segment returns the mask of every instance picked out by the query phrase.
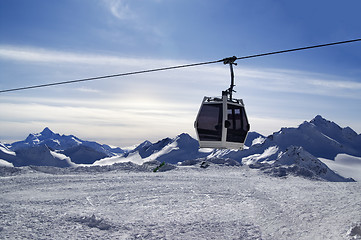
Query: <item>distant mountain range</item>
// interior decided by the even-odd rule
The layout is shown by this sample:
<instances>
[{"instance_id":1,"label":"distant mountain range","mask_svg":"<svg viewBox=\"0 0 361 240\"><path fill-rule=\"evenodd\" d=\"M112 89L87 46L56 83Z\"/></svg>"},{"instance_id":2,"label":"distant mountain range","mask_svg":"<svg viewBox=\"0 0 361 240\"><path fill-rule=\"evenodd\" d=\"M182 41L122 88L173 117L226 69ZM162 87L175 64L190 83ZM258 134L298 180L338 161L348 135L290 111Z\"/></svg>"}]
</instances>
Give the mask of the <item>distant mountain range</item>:
<instances>
[{"instance_id":1,"label":"distant mountain range","mask_svg":"<svg viewBox=\"0 0 361 240\"><path fill-rule=\"evenodd\" d=\"M72 135L61 135L53 132L47 127L40 133L30 134L25 140L8 144L0 144L0 166L10 166L19 167L32 165L37 166L72 167L86 165L110 165L115 163L132 162L140 165L146 162L155 161L181 165L194 164L199 164L203 161L229 165L245 164L253 168L257 168L272 175L283 176L290 174L300 175L313 178L320 178L330 181L350 181L335 173L317 158L324 158L332 160L339 154L346 154L356 157L361 157L361 136L348 127L342 128L335 123L325 119L318 115L310 121L305 121L296 128L284 128L267 137L255 132L250 132L247 138L245 150L211 149L200 149L197 141L185 132L173 138L166 138L154 143L146 141L131 149L114 148L108 145L82 140Z\"/></svg>"}]
</instances>

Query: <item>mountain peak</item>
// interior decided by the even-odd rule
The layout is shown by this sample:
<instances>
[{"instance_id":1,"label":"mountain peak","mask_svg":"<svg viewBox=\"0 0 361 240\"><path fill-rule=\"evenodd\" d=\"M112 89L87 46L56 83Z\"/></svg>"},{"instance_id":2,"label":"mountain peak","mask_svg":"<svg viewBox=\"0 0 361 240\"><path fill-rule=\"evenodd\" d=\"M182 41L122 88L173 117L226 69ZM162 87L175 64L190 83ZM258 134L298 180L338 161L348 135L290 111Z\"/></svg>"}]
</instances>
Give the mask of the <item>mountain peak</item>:
<instances>
[{"instance_id":1,"label":"mountain peak","mask_svg":"<svg viewBox=\"0 0 361 240\"><path fill-rule=\"evenodd\" d=\"M318 115L309 122L312 123L316 125L316 126L319 125L324 125L332 122L330 122L330 121L324 118L320 115Z\"/></svg>"},{"instance_id":2,"label":"mountain peak","mask_svg":"<svg viewBox=\"0 0 361 240\"><path fill-rule=\"evenodd\" d=\"M183 139L188 140L193 138L187 133L182 133L178 135L178 137L177 135L175 139Z\"/></svg>"},{"instance_id":3,"label":"mountain peak","mask_svg":"<svg viewBox=\"0 0 361 240\"><path fill-rule=\"evenodd\" d=\"M54 131L53 133L48 127L45 127L41 133L41 135L46 136L50 136L54 135Z\"/></svg>"},{"instance_id":4,"label":"mountain peak","mask_svg":"<svg viewBox=\"0 0 361 240\"><path fill-rule=\"evenodd\" d=\"M334 122L323 118L322 116L318 115L315 118L310 121L310 124L314 125L320 131L330 137L333 138L337 135L341 133L342 129L339 125Z\"/></svg>"},{"instance_id":5,"label":"mountain peak","mask_svg":"<svg viewBox=\"0 0 361 240\"><path fill-rule=\"evenodd\" d=\"M146 140L140 144L133 149L133 151L136 151L143 148L147 148L152 145L152 144L150 141Z\"/></svg>"},{"instance_id":6,"label":"mountain peak","mask_svg":"<svg viewBox=\"0 0 361 240\"><path fill-rule=\"evenodd\" d=\"M328 121L320 115L316 115L313 119L313 120L310 121Z\"/></svg>"}]
</instances>

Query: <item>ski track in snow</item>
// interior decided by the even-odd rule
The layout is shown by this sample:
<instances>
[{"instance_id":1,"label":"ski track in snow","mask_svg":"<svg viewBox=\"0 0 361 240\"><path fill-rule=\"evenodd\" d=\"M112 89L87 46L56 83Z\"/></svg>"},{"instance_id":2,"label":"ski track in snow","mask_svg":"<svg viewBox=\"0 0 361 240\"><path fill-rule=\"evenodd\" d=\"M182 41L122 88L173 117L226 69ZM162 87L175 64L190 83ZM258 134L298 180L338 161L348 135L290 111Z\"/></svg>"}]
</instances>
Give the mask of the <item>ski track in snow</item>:
<instances>
[{"instance_id":1,"label":"ski track in snow","mask_svg":"<svg viewBox=\"0 0 361 240\"><path fill-rule=\"evenodd\" d=\"M86 173L55 175L32 171L14 176L0 177L0 239L308 239L361 239L361 235L358 234L361 222L361 184L357 182L332 182L312 181L298 177L276 178L265 175L258 171L247 167L223 167L212 165L206 169L195 167L179 167L173 171L155 173L149 172L116 171L99 173Z\"/></svg>"}]
</instances>

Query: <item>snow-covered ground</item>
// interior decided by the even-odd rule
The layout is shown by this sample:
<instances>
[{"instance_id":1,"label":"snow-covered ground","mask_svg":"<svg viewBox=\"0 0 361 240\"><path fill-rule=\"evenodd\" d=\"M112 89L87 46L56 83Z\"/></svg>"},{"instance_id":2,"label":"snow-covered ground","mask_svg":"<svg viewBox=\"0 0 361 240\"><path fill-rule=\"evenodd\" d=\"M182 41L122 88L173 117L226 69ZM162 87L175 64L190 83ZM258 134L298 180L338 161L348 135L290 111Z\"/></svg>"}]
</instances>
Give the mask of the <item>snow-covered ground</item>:
<instances>
[{"instance_id":1,"label":"snow-covered ground","mask_svg":"<svg viewBox=\"0 0 361 240\"><path fill-rule=\"evenodd\" d=\"M19 174L0 177L0 239L7 239L308 239L361 239L361 182L330 182L314 181L298 177L277 178L266 175L260 171L243 166L231 167L212 165L204 170L198 166L179 167L168 172L134 171L117 170L106 172L84 172L61 174L54 169L52 174L39 172L27 167Z\"/></svg>"}]
</instances>

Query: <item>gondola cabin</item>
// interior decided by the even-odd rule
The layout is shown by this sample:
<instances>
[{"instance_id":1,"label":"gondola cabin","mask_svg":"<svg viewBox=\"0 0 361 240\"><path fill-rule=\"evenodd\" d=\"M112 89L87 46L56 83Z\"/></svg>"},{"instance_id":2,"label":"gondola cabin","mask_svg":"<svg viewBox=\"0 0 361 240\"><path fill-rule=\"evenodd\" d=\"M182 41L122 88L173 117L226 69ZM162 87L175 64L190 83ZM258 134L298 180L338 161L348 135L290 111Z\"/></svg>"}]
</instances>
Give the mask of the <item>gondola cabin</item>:
<instances>
[{"instance_id":1,"label":"gondola cabin","mask_svg":"<svg viewBox=\"0 0 361 240\"><path fill-rule=\"evenodd\" d=\"M196 130L200 148L217 148L221 149L225 148L230 149L242 149L250 127L247 117L242 99L229 99L227 92L222 92L222 98L204 97L194 125Z\"/></svg>"}]
</instances>

